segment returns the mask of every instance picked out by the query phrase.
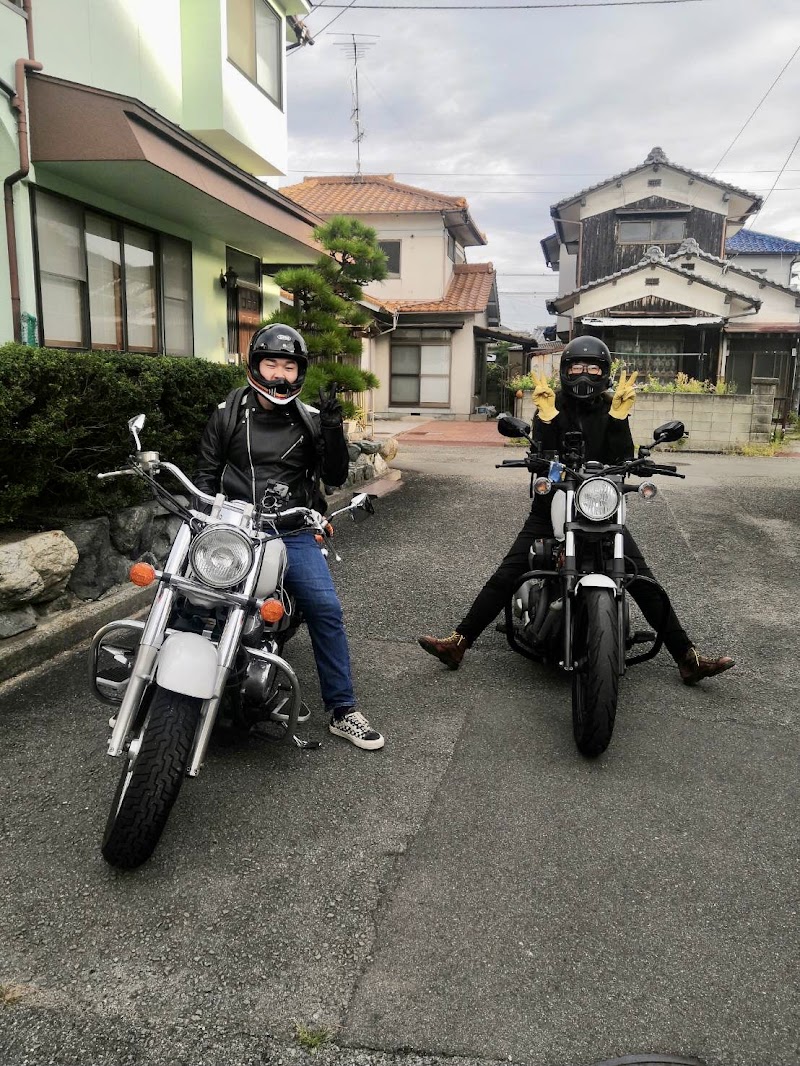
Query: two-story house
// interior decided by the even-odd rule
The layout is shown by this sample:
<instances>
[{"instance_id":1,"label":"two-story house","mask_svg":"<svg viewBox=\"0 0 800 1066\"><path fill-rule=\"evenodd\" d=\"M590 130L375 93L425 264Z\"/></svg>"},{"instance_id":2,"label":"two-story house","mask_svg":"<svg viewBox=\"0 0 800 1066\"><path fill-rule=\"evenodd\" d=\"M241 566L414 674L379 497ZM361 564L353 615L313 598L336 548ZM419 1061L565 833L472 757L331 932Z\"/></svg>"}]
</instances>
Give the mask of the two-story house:
<instances>
[{"instance_id":1,"label":"two-story house","mask_svg":"<svg viewBox=\"0 0 800 1066\"><path fill-rule=\"evenodd\" d=\"M750 391L752 377L778 377L778 395L790 395L800 327L800 293L790 288L788 274L778 281L769 271L751 271L744 256L727 252L734 241L744 241L742 227L760 208L762 200L747 191L670 162L660 148L654 148L640 165L571 196L550 208L556 232L541 243L547 263L559 272L559 296L546 305L558 317L557 332L561 339L587 332L603 338L615 354L634 356L628 362L665 381L680 371L702 379L735 381L740 391Z\"/></svg>"},{"instance_id":2,"label":"two-story house","mask_svg":"<svg viewBox=\"0 0 800 1066\"><path fill-rule=\"evenodd\" d=\"M365 341L365 363L382 382L374 398L376 417L421 413L435 417L468 417L485 397L486 344L503 336L492 328L500 324L495 272L491 263L466 263L466 248L486 245L486 238L475 224L465 200L396 182L391 175L354 175L310 178L281 190L291 200L325 218L340 214L352 216L373 228L387 257L388 279L365 289L383 330Z\"/></svg>"},{"instance_id":3,"label":"two-story house","mask_svg":"<svg viewBox=\"0 0 800 1066\"><path fill-rule=\"evenodd\" d=\"M286 74L286 19L310 9L304 0L0 0L0 167L4 180L6 253L0 253L0 342L13 338L63 348L120 350L229 359L246 350L251 332L280 296L264 264L313 262L319 252L312 234L319 219L269 186L287 167Z\"/></svg>"}]
</instances>

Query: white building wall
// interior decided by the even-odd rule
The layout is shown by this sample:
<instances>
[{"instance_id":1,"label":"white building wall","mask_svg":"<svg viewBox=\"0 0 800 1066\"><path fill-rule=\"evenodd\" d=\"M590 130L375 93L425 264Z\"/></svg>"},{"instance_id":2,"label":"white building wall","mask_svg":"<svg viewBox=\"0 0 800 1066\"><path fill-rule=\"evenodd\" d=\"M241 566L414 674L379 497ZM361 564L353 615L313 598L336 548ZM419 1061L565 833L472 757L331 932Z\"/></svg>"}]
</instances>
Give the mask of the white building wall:
<instances>
[{"instance_id":1,"label":"white building wall","mask_svg":"<svg viewBox=\"0 0 800 1066\"><path fill-rule=\"evenodd\" d=\"M791 282L792 266L800 260L800 256L776 254L739 254L733 253L727 257L729 262L733 262L743 270L764 272L762 277L788 287Z\"/></svg>"},{"instance_id":2,"label":"white building wall","mask_svg":"<svg viewBox=\"0 0 800 1066\"><path fill-rule=\"evenodd\" d=\"M358 215L360 221L376 230L378 240L401 240L400 279L389 278L384 281L366 286L364 292L378 300L411 300L430 301L442 299L452 276L453 265L446 255L446 231L440 215L436 213Z\"/></svg>"}]
</instances>

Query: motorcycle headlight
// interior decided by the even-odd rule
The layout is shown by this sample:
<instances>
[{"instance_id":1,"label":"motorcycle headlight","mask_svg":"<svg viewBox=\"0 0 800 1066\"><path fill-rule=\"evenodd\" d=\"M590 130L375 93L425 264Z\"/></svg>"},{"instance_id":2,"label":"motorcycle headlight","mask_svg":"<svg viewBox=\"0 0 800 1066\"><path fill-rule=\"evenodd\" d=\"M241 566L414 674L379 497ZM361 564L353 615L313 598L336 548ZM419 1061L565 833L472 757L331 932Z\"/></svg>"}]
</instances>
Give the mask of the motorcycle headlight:
<instances>
[{"instance_id":1,"label":"motorcycle headlight","mask_svg":"<svg viewBox=\"0 0 800 1066\"><path fill-rule=\"evenodd\" d=\"M615 485L610 481L604 478L591 478L583 483L576 492L576 505L580 513L586 518L592 521L600 522L608 520L615 512L619 505L619 493Z\"/></svg>"},{"instance_id":2,"label":"motorcycle headlight","mask_svg":"<svg viewBox=\"0 0 800 1066\"><path fill-rule=\"evenodd\" d=\"M254 556L251 541L239 530L232 526L219 525L209 527L195 538L190 548L189 557L190 564L196 577L205 584L216 589L230 588L240 583L252 567Z\"/></svg>"}]
</instances>

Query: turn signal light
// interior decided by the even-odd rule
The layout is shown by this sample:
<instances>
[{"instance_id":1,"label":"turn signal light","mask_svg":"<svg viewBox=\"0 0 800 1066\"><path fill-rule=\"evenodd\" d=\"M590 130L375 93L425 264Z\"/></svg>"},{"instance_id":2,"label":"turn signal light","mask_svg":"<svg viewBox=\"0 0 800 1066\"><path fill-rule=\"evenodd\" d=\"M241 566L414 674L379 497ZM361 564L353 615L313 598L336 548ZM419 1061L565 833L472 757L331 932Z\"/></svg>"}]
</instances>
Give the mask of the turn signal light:
<instances>
[{"instance_id":1,"label":"turn signal light","mask_svg":"<svg viewBox=\"0 0 800 1066\"><path fill-rule=\"evenodd\" d=\"M332 537L334 533L334 529L331 523L329 522L324 526L325 530L328 537Z\"/></svg>"},{"instance_id":2,"label":"turn signal light","mask_svg":"<svg viewBox=\"0 0 800 1066\"><path fill-rule=\"evenodd\" d=\"M314 537L315 541L319 544L323 544L325 539L323 535L319 534L315 534Z\"/></svg>"},{"instance_id":3,"label":"turn signal light","mask_svg":"<svg viewBox=\"0 0 800 1066\"><path fill-rule=\"evenodd\" d=\"M155 581L156 577L155 569L150 564L143 562L137 562L131 566L129 573L129 580L134 584L141 587L147 587Z\"/></svg>"},{"instance_id":4,"label":"turn signal light","mask_svg":"<svg viewBox=\"0 0 800 1066\"><path fill-rule=\"evenodd\" d=\"M281 602L274 599L267 599L262 605L259 612L262 619L268 623L275 623L279 621L283 618L285 611Z\"/></svg>"}]
</instances>

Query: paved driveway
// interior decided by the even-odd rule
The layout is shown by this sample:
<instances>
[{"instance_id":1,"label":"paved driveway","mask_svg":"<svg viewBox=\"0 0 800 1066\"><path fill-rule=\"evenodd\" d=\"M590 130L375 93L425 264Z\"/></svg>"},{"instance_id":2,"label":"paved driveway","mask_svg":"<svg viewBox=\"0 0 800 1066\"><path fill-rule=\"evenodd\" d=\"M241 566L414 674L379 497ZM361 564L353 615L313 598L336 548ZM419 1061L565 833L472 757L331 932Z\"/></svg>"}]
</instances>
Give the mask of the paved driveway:
<instances>
[{"instance_id":1,"label":"paved driveway","mask_svg":"<svg viewBox=\"0 0 800 1066\"><path fill-rule=\"evenodd\" d=\"M539 1066L579 1066L639 1051L694 1055L714 1066L795 1066L800 1059L797 1008L797 655L798 461L680 457L687 481L663 480L657 500L630 506L632 527L700 647L733 653L739 666L724 678L688 690L665 655L625 677L615 738L606 756L588 764L573 751L568 684L512 654L499 634L489 631L455 674L445 670L416 647L418 632L449 632L526 512L525 473L493 469L506 450L414 446L402 448L405 487L382 500L374 522L341 530L336 578L345 606L363 708L388 735L383 753L361 753L330 737L316 714L309 734L326 740L321 752L269 751L258 741L216 752L198 780L187 782L154 860L132 875L107 869L97 846L119 764L104 758L107 713L87 695L83 657L72 656L0 691L0 977L31 989L19 1003L0 1010L0 1062L12 1064L241 1064L304 1061L350 1064L514 1061ZM332 1030L334 1045L311 1058L296 1043L297 1026ZM313 686L308 642L300 637L292 660Z\"/></svg>"}]
</instances>

